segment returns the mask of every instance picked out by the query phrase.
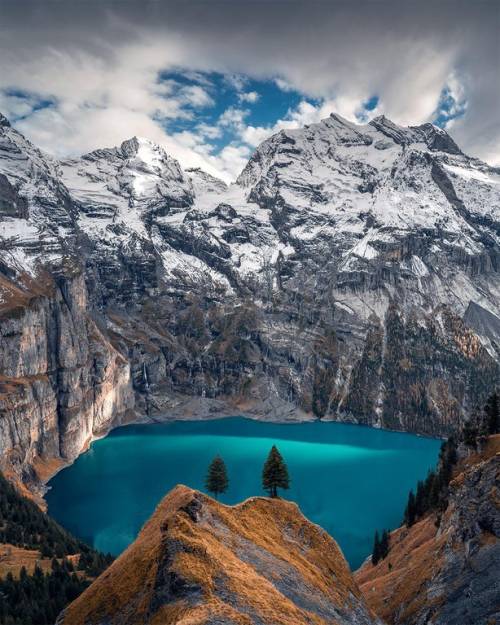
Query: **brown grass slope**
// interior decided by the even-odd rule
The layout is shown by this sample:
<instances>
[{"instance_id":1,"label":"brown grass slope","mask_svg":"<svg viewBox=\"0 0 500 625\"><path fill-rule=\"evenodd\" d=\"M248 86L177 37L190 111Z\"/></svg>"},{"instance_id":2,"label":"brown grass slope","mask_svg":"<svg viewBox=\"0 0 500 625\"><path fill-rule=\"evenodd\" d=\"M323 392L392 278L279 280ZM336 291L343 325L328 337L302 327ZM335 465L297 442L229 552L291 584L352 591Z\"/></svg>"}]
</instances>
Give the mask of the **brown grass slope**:
<instances>
[{"instance_id":1,"label":"brown grass slope","mask_svg":"<svg viewBox=\"0 0 500 625\"><path fill-rule=\"evenodd\" d=\"M164 498L133 544L68 608L58 621L62 625L253 625L367 625L378 622L367 608L345 560L335 541L318 526L305 519L295 504L281 500L254 497L235 507L225 506L202 494L179 485Z\"/></svg>"},{"instance_id":2,"label":"brown grass slope","mask_svg":"<svg viewBox=\"0 0 500 625\"><path fill-rule=\"evenodd\" d=\"M431 514L408 528L404 526L391 533L389 555L375 566L368 561L355 573L355 577L370 607L389 625L418 625L425 623L436 625L494 625L500 622L500 435L491 436L483 452L472 454L461 462L450 485L449 504L438 524L436 514Z\"/></svg>"}]
</instances>

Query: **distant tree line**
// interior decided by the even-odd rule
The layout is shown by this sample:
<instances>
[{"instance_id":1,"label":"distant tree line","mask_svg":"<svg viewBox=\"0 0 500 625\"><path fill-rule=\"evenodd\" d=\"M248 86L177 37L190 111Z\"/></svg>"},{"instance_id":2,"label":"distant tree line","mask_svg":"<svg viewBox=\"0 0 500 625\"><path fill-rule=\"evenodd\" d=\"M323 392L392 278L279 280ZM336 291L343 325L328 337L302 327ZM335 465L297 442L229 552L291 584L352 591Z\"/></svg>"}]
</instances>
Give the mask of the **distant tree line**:
<instances>
[{"instance_id":1,"label":"distant tree line","mask_svg":"<svg viewBox=\"0 0 500 625\"><path fill-rule=\"evenodd\" d=\"M73 536L47 515L41 511L35 503L20 494L10 482L0 473L0 542L31 550L38 550L41 558L52 558L51 571L45 574L38 565L31 576L22 566L18 580L10 572L4 579L0 579L0 625L53 625L58 615L64 607L78 596L90 584L90 579L96 577L106 569L114 558L109 554L105 555L93 549ZM77 563L77 571L68 556L78 554Z\"/></svg>"},{"instance_id":2,"label":"distant tree line","mask_svg":"<svg viewBox=\"0 0 500 625\"><path fill-rule=\"evenodd\" d=\"M439 456L438 467L437 471L429 471L426 479L417 483L416 492L410 491L404 515L404 522L409 527L413 525L416 521L432 510L444 511L448 504L448 488L452 475L453 468L457 461L457 445L455 437L452 436L442 444Z\"/></svg>"},{"instance_id":3,"label":"distant tree line","mask_svg":"<svg viewBox=\"0 0 500 625\"><path fill-rule=\"evenodd\" d=\"M424 481L418 481L416 491L410 490L404 514L404 522L407 527L411 527L415 522L427 514L430 510L444 511L448 503L448 488L452 475L453 468L457 460L457 446L455 437L451 437L443 443L440 451L437 471L430 471ZM381 539L375 531L374 545L371 559L374 566L388 555L390 544L390 536L387 530L383 531Z\"/></svg>"},{"instance_id":4,"label":"distant tree line","mask_svg":"<svg viewBox=\"0 0 500 625\"><path fill-rule=\"evenodd\" d=\"M0 625L53 625L57 617L67 604L77 598L90 583L88 579L76 573L70 560L64 559L60 562L53 558L51 572L44 573L40 567L36 566L33 575L28 575L25 566L21 568L19 579L14 579L12 574L8 573L5 579L0 580Z\"/></svg>"},{"instance_id":5,"label":"distant tree line","mask_svg":"<svg viewBox=\"0 0 500 625\"><path fill-rule=\"evenodd\" d=\"M500 433L500 397L498 392L494 392L489 398L482 412L468 421L464 426L462 433L462 440L468 447L476 449L478 445L482 443L488 436Z\"/></svg>"},{"instance_id":6,"label":"distant tree line","mask_svg":"<svg viewBox=\"0 0 500 625\"><path fill-rule=\"evenodd\" d=\"M431 511L441 513L448 507L449 486L458 457L457 450L458 444L462 443L468 447L475 450L491 435L500 433L500 397L496 390L488 399L482 411L466 422L458 436L452 436L442 443L436 471L429 471L426 479L418 482L415 492L410 490L404 514L404 522L408 528ZM374 565L386 556L389 550L390 535L385 529L381 537L375 533L372 561Z\"/></svg>"},{"instance_id":7,"label":"distant tree line","mask_svg":"<svg viewBox=\"0 0 500 625\"><path fill-rule=\"evenodd\" d=\"M430 471L425 481L418 482L416 492L410 491L404 517L404 522L408 527L431 511L443 512L448 504L449 483L452 477L453 468L457 461L457 443L462 443L470 448L475 449L491 435L500 433L500 395L495 391L489 398L480 414L472 418L466 423L457 437L451 436L441 447L437 471Z\"/></svg>"},{"instance_id":8,"label":"distant tree line","mask_svg":"<svg viewBox=\"0 0 500 625\"><path fill-rule=\"evenodd\" d=\"M43 557L54 557L61 558L66 555L74 554L91 549L88 546L75 538L47 515L42 512L34 502L20 495L13 485L0 473L0 542L10 544L27 549L39 550Z\"/></svg>"},{"instance_id":9,"label":"distant tree line","mask_svg":"<svg viewBox=\"0 0 500 625\"><path fill-rule=\"evenodd\" d=\"M381 560L385 559L389 552L390 542L390 534L388 530L384 529L380 538L378 531L375 532L373 549L371 559L374 566Z\"/></svg>"}]
</instances>

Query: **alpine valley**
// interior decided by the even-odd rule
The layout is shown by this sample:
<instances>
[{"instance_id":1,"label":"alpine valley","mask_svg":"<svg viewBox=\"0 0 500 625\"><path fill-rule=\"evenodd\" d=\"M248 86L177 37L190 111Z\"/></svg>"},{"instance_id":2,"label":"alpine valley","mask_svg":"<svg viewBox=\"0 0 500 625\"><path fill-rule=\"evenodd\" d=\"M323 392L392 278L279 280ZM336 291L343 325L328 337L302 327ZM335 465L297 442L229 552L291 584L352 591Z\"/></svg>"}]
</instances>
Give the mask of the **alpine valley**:
<instances>
[{"instance_id":1,"label":"alpine valley","mask_svg":"<svg viewBox=\"0 0 500 625\"><path fill-rule=\"evenodd\" d=\"M0 468L8 480L0 478L0 621L6 625L78 625L372 625L491 625L498 622L499 525L498 521L499 421L500 309L500 171L464 154L446 132L430 124L403 128L380 116L361 126L335 115L302 129L279 132L260 145L236 181L230 186L199 169L184 169L157 144L136 137L73 159L57 160L38 150L0 114ZM286 422L320 419L341 421L445 438L437 468L409 495L404 526L375 538L373 554L353 576L335 539L302 515L296 504L276 498L253 497L232 507L180 484L165 496L134 542L114 561L74 538L39 509L48 479L118 424L175 419L202 419L231 415Z\"/></svg>"},{"instance_id":2,"label":"alpine valley","mask_svg":"<svg viewBox=\"0 0 500 625\"><path fill-rule=\"evenodd\" d=\"M136 136L116 147L97 150L78 158L58 161L41 152L0 116L0 445L3 472L38 495L45 480L113 426L137 419L194 418L237 414L282 421L322 418L437 436L453 434L498 383L500 352L500 171L464 154L446 132L430 124L404 128L381 116L362 126L333 115L318 124L275 134L260 145L234 184L229 186L199 169L185 170L158 145Z\"/></svg>"}]
</instances>

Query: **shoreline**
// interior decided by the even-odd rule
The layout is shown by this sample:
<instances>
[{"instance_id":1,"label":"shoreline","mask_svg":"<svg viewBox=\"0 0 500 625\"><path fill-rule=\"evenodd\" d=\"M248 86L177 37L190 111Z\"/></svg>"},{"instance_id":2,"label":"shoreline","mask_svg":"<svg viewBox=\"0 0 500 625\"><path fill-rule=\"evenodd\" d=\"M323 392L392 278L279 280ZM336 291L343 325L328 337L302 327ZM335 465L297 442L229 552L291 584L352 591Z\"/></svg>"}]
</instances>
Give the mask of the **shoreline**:
<instances>
[{"instance_id":1,"label":"shoreline","mask_svg":"<svg viewBox=\"0 0 500 625\"><path fill-rule=\"evenodd\" d=\"M181 400L170 412L152 416L145 414L136 414L130 419L117 417L109 427L92 435L73 459L56 459L58 466L41 478L39 484L42 490L41 497L45 510L47 509L45 495L50 489L49 482L61 471L70 466L83 454L88 451L93 443L106 437L116 429L133 425L146 425L163 424L172 422L207 421L237 417L265 423L271 423L285 425L299 425L305 423L336 423L342 425L350 425L365 428L380 430L388 433L401 434L407 434L422 438L445 441L445 437L398 430L382 427L378 424L373 425L357 422L353 420L340 420L332 418L318 418L297 408L293 410L289 410L286 418L280 418L279 414L271 418L263 412L257 413L257 401L255 408L245 411L240 402L231 402L194 397ZM206 409L202 411L193 410L193 405L202 406ZM215 410L212 402L220 404ZM241 402L246 404L248 407L248 402Z\"/></svg>"}]
</instances>

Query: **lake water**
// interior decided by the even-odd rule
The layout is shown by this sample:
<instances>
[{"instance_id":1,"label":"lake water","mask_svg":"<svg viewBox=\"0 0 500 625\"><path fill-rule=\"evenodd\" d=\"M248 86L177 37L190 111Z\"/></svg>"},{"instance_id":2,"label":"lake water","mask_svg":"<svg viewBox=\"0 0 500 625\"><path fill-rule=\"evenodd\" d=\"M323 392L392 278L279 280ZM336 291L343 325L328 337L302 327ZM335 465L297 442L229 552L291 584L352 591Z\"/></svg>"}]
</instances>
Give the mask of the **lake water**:
<instances>
[{"instance_id":1,"label":"lake water","mask_svg":"<svg viewBox=\"0 0 500 625\"><path fill-rule=\"evenodd\" d=\"M228 468L230 488L221 499L226 504L238 503L250 496L264 494L261 485L262 466L272 445L276 444L288 465L291 481L291 489L282 495L297 502L305 515L328 531L339 543L352 568L357 568L371 551L375 529L394 528L400 524L409 491L436 463L440 446L439 440L345 424L316 422L295 424L273 424L236 417L208 421L174 422L162 424L134 425L118 428L105 438L94 442L89 450L51 480L47 498L49 513L74 534L103 551L118 554L133 540L160 500L178 482L203 491L206 468L216 453L223 457Z\"/></svg>"}]
</instances>

